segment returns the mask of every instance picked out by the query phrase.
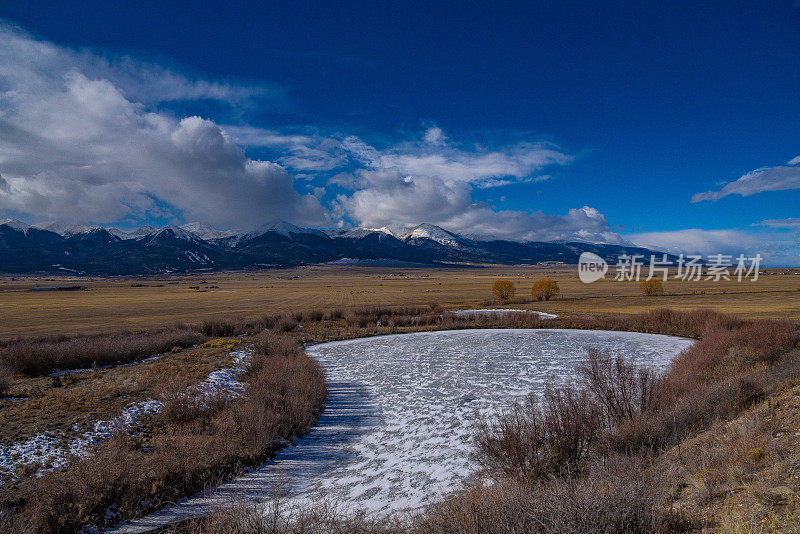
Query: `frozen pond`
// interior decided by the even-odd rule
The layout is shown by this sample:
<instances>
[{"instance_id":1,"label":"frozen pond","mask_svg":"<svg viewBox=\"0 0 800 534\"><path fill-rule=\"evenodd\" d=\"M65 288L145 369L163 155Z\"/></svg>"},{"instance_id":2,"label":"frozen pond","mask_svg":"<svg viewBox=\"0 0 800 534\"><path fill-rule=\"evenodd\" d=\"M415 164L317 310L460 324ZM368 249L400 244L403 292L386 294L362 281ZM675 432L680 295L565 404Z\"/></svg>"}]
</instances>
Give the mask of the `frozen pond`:
<instances>
[{"instance_id":1,"label":"frozen pond","mask_svg":"<svg viewBox=\"0 0 800 534\"><path fill-rule=\"evenodd\" d=\"M330 390L328 404L318 423L303 439L279 452L273 461L206 494L186 501L129 526L125 531L136 532L183 516L201 513L214 505L241 498L271 500L278 491L286 503L322 495L347 505L384 513L420 508L455 488L475 471L469 457L472 429L478 413L492 413L532 391L539 391L548 379L563 383L574 376L574 366L592 347L617 353L661 369L672 357L691 344L693 340L642 333L548 329L535 330L465 330L392 335L326 343L308 347L306 352L320 360L327 372Z\"/></svg>"}]
</instances>

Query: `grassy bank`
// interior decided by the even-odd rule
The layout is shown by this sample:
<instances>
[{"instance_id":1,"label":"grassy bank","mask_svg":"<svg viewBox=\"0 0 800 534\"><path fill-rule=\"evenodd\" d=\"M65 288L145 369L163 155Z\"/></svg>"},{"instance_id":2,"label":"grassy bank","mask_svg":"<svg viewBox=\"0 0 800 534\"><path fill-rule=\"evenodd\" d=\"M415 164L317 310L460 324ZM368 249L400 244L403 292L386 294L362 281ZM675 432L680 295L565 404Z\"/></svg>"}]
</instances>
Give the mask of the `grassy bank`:
<instances>
[{"instance_id":1,"label":"grassy bank","mask_svg":"<svg viewBox=\"0 0 800 534\"><path fill-rule=\"evenodd\" d=\"M181 388L166 388L160 396L164 406L161 412L145 421L140 433L119 432L96 449L91 457L62 469L0 487L0 501L5 512L0 515L0 529L4 532L71 532L86 524L106 526L126 517L135 517L227 479L242 469L262 462L287 439L302 434L321 410L326 394L322 371L314 360L306 356L300 344L266 331L254 337L254 353L245 373L246 393L240 398Z\"/></svg>"}]
</instances>

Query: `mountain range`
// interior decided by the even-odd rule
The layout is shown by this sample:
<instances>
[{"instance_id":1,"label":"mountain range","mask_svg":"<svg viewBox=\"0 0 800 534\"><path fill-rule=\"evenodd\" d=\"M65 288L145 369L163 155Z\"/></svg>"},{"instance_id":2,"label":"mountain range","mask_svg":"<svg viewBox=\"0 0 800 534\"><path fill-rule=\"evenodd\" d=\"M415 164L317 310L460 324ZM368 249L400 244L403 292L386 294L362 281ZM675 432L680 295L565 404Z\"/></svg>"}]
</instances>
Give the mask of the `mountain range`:
<instances>
[{"instance_id":1,"label":"mountain range","mask_svg":"<svg viewBox=\"0 0 800 534\"><path fill-rule=\"evenodd\" d=\"M483 240L462 236L430 224L421 224L400 235L396 235L386 228L361 228L326 230L299 227L285 222L272 223L250 232L220 231L199 223L157 228L146 226L126 231L112 228L84 225L74 226L56 223L32 226L12 219L0 220L0 273L44 273L65 272L101 275L147 274L234 269L251 269L316 264L352 265L410 265L485 264L535 264L546 262L577 263L581 252L592 252L613 263L620 254L642 254L647 258L655 252L643 248L611 244L576 242L521 242L505 240Z\"/></svg>"}]
</instances>

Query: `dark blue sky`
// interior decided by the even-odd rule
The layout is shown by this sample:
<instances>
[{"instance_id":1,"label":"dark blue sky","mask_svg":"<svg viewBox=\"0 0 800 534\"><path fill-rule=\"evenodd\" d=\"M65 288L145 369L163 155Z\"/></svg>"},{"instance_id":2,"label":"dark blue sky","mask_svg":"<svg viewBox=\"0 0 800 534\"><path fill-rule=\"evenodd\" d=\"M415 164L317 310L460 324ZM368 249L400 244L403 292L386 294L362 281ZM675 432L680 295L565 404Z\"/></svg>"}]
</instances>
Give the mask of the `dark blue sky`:
<instances>
[{"instance_id":1,"label":"dark blue sky","mask_svg":"<svg viewBox=\"0 0 800 534\"><path fill-rule=\"evenodd\" d=\"M109 2L51 2L7 0L0 5L0 16L32 33L35 38L72 48L87 47L103 57L131 56L195 77L237 84L267 84L275 94L257 103L235 108L208 101L160 102L160 109L179 115L198 114L217 122L334 136L354 135L380 150L420 136L428 126L439 126L452 141L492 148L522 141L548 141L576 158L569 164L556 168L548 180L472 189L472 201L486 201L497 210L521 210L560 214L585 205L598 209L616 230L626 234L637 228L658 232L686 229L760 231L750 226L763 220L797 218L800 190L767 191L747 196L732 194L715 201L689 202L695 194L717 189L753 170L785 164L800 153L800 5L797 1L753 2L621 2L611 6L596 2L403 2L243 2L224 7L193 2L151 2L131 4ZM328 191L322 198L329 202L339 191ZM249 157L263 156L257 149L248 148Z\"/></svg>"}]
</instances>

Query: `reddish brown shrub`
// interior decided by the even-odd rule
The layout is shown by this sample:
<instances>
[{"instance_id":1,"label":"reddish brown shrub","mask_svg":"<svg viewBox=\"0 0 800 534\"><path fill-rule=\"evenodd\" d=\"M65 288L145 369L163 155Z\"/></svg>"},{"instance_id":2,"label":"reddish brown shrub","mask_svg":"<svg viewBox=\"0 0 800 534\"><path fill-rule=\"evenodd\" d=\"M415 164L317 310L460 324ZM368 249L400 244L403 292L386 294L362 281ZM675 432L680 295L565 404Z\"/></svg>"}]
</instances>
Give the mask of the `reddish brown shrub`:
<instances>
[{"instance_id":1,"label":"reddish brown shrub","mask_svg":"<svg viewBox=\"0 0 800 534\"><path fill-rule=\"evenodd\" d=\"M517 403L508 411L491 420L481 419L477 425L475 434L476 458L489 474L536 480L557 473L573 472L586 460L592 443L598 431L598 414L596 406L590 401L585 391L568 388L557 389L547 388L541 403L531 394L524 403Z\"/></svg>"},{"instance_id":2,"label":"reddish brown shrub","mask_svg":"<svg viewBox=\"0 0 800 534\"><path fill-rule=\"evenodd\" d=\"M665 485L656 474L644 471L638 461L621 456L613 456L605 463L593 464L585 476L576 479L556 478L534 484L526 480L506 480L456 493L443 501L428 508L409 531L430 534L503 534L511 532L532 532L546 534L583 534L591 532L606 533L668 532L675 519L663 505Z\"/></svg>"},{"instance_id":3,"label":"reddish brown shrub","mask_svg":"<svg viewBox=\"0 0 800 534\"><path fill-rule=\"evenodd\" d=\"M5 396L11 384L13 373L9 368L4 365L0 365L0 397Z\"/></svg>"},{"instance_id":4,"label":"reddish brown shrub","mask_svg":"<svg viewBox=\"0 0 800 534\"><path fill-rule=\"evenodd\" d=\"M288 332L292 331L296 329L298 325L298 321L293 317L284 315L277 318L272 328L275 332L282 333Z\"/></svg>"},{"instance_id":5,"label":"reddish brown shrub","mask_svg":"<svg viewBox=\"0 0 800 534\"><path fill-rule=\"evenodd\" d=\"M206 320L202 322L199 328L200 332L209 337L228 337L245 333L245 328L241 321L229 319L215 319L213 320Z\"/></svg>"},{"instance_id":6,"label":"reddish brown shrub","mask_svg":"<svg viewBox=\"0 0 800 534\"><path fill-rule=\"evenodd\" d=\"M590 350L586 359L576 367L581 386L588 391L594 403L598 405L610 425L615 425L623 421L633 419L644 413L652 412L656 407L657 397L659 392L660 380L655 372L650 369L638 366L627 361L620 355L613 357L608 353L602 353L597 350Z\"/></svg>"}]
</instances>

